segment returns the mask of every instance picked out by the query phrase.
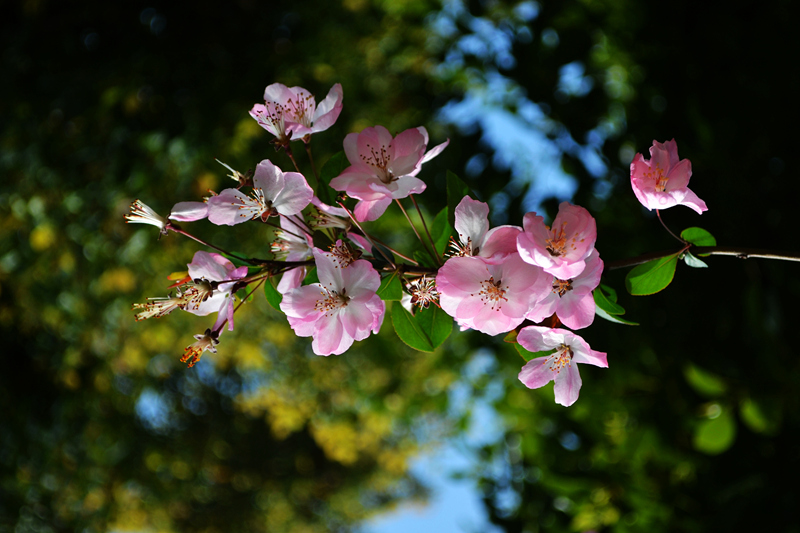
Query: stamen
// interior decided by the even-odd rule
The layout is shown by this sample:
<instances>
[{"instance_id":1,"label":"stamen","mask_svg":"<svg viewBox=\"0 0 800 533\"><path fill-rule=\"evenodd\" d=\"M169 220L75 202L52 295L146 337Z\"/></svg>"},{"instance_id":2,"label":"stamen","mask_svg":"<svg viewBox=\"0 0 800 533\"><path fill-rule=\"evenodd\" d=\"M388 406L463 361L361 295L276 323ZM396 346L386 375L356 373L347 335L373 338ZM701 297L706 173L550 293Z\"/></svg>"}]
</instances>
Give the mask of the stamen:
<instances>
[{"instance_id":1,"label":"stamen","mask_svg":"<svg viewBox=\"0 0 800 533\"><path fill-rule=\"evenodd\" d=\"M570 366L574 354L569 346L564 344L561 344L555 353L546 359L542 364L549 365L550 370L558 374L564 368Z\"/></svg>"},{"instance_id":2,"label":"stamen","mask_svg":"<svg viewBox=\"0 0 800 533\"><path fill-rule=\"evenodd\" d=\"M479 292L480 298L485 304L490 303L492 311L501 309L502 301L508 301L505 294L509 287L502 287L502 280L495 281L492 276L487 280L481 282L483 289Z\"/></svg>"},{"instance_id":3,"label":"stamen","mask_svg":"<svg viewBox=\"0 0 800 533\"><path fill-rule=\"evenodd\" d=\"M572 280L562 280L554 277L552 288L552 292L557 294L559 297L563 297L567 292L572 290Z\"/></svg>"},{"instance_id":4,"label":"stamen","mask_svg":"<svg viewBox=\"0 0 800 533\"><path fill-rule=\"evenodd\" d=\"M422 277L412 281L406 286L412 297L411 300L412 305L416 305L420 308L428 308L431 302L438 306L439 293L436 288L434 279L428 279L426 275Z\"/></svg>"}]
</instances>

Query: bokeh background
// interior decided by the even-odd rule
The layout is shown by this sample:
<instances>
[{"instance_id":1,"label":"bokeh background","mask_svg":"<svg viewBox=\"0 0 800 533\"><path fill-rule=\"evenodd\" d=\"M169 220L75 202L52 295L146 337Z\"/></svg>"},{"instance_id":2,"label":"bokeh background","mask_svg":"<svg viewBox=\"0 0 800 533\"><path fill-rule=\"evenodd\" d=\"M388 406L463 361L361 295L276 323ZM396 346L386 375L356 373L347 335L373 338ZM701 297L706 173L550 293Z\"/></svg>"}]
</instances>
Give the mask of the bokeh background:
<instances>
[{"instance_id":1,"label":"bokeh background","mask_svg":"<svg viewBox=\"0 0 800 533\"><path fill-rule=\"evenodd\" d=\"M425 124L436 144L449 137L451 145L423 170L425 210L434 215L443 205L445 171L452 170L492 206L492 222L518 224L528 209L553 217L562 199L586 206L598 220L598 249L606 262L675 246L653 215L639 206L628 186L628 163L655 140L677 139L681 156L693 162L692 188L710 207L701 217L683 206L663 213L673 230L702 225L722 244L797 251L797 205L798 37L791 1L638 2L634 0L446 1L417 0L124 2L3 1L0 23L0 325L0 532L199 531L350 531L403 503L427 501L431 493L409 468L415 458L444 442L456 442L476 458L459 473L477 482L488 519L502 531L799 531L800 373L796 333L800 272L798 264L710 257L705 271L680 265L669 290L645 299L624 294L624 271L608 272L603 281L617 290L635 328L598 321L584 333L593 348L608 352L610 369L584 368L581 399L569 410L553 403L552 386L530 392L515 378L524 361L502 339L458 331L432 355L412 351L399 342L388 321L379 334L339 357L319 358L260 297L237 313L237 329L190 371L178 362L185 346L211 322L183 313L135 324L130 304L165 294L168 274L185 269L197 246L174 235L159 239L154 228L125 225L122 216L137 197L164 214L175 204L230 185L215 157L243 171L266 157L287 170L291 164L247 113L271 82L305 86L321 99L334 82L344 86L344 110L336 126L312 139L315 160L321 164L340 149L343 135L380 123L395 132ZM191 230L220 244L256 256L269 248L270 232L242 226L224 232L201 221ZM483 441L463 438L476 430L476 408L490 412L493 434ZM388 236L403 221L390 215L374 229Z\"/></svg>"}]
</instances>

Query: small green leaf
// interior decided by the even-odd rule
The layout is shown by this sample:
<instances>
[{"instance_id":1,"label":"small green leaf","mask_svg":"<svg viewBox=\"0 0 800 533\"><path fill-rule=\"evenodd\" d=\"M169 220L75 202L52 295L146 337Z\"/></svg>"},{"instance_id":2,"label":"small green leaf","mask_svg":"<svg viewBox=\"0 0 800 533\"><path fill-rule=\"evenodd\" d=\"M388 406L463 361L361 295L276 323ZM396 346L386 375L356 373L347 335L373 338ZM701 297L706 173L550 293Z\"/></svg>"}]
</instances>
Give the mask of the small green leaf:
<instances>
[{"instance_id":1,"label":"small green leaf","mask_svg":"<svg viewBox=\"0 0 800 533\"><path fill-rule=\"evenodd\" d=\"M384 277L381 281L381 284L377 292L378 296L385 301L397 301L401 300L403 295L402 284L395 271L392 275Z\"/></svg>"},{"instance_id":2,"label":"small green leaf","mask_svg":"<svg viewBox=\"0 0 800 533\"><path fill-rule=\"evenodd\" d=\"M600 284L600 287L602 290L607 296L609 301L616 303L617 301L617 294L616 290L609 286L604 284Z\"/></svg>"},{"instance_id":3,"label":"small green leaf","mask_svg":"<svg viewBox=\"0 0 800 533\"><path fill-rule=\"evenodd\" d=\"M432 227L431 232L437 252L441 258L447 249L453 229L448 223L448 212L447 208L443 208L435 217Z\"/></svg>"},{"instance_id":4,"label":"small green leaf","mask_svg":"<svg viewBox=\"0 0 800 533\"><path fill-rule=\"evenodd\" d=\"M735 440L736 432L736 423L734 418L728 409L723 409L721 413L713 419L703 420L695 429L693 440L693 445L697 450L710 455L716 455L728 450Z\"/></svg>"},{"instance_id":5,"label":"small green leaf","mask_svg":"<svg viewBox=\"0 0 800 533\"><path fill-rule=\"evenodd\" d=\"M266 299L270 306L279 311L281 311L280 304L282 300L282 296L272 284L271 280L267 279L264 284L264 288Z\"/></svg>"},{"instance_id":6,"label":"small green leaf","mask_svg":"<svg viewBox=\"0 0 800 533\"><path fill-rule=\"evenodd\" d=\"M434 347L430 339L415 320L413 315L400 305L393 305L391 312L392 323L399 338L410 347L420 351L429 352L434 351Z\"/></svg>"},{"instance_id":7,"label":"small green leaf","mask_svg":"<svg viewBox=\"0 0 800 533\"><path fill-rule=\"evenodd\" d=\"M343 170L349 166L349 162L346 157L343 151L340 151L329 158L329 159L322 168L320 172L320 182L317 188L317 197L324 203L335 206L338 192L330 187L330 181L334 178L340 175Z\"/></svg>"},{"instance_id":8,"label":"small green leaf","mask_svg":"<svg viewBox=\"0 0 800 533\"><path fill-rule=\"evenodd\" d=\"M440 346L451 334L453 326L453 319L449 315L436 305L431 305L425 309L419 309L413 317L422 330L427 336L433 348Z\"/></svg>"},{"instance_id":9,"label":"small green leaf","mask_svg":"<svg viewBox=\"0 0 800 533\"><path fill-rule=\"evenodd\" d=\"M693 255L687 251L683 257L684 262L689 266L695 268L708 268L707 264Z\"/></svg>"},{"instance_id":10,"label":"small green leaf","mask_svg":"<svg viewBox=\"0 0 800 533\"><path fill-rule=\"evenodd\" d=\"M601 288L596 288L593 292L594 299L597 307L611 315L623 315L625 312L624 308L618 304L610 300L603 292Z\"/></svg>"},{"instance_id":11,"label":"small green leaf","mask_svg":"<svg viewBox=\"0 0 800 533\"><path fill-rule=\"evenodd\" d=\"M595 310L596 315L609 321L615 323L626 325L636 326L640 324L635 322L623 319L618 316L609 314L604 310L597 306Z\"/></svg>"},{"instance_id":12,"label":"small green leaf","mask_svg":"<svg viewBox=\"0 0 800 533\"><path fill-rule=\"evenodd\" d=\"M695 365L690 363L684 369L684 375L688 383L694 390L702 395L709 397L716 397L721 395L726 391L727 387L723 379L712 373L700 368Z\"/></svg>"},{"instance_id":13,"label":"small green leaf","mask_svg":"<svg viewBox=\"0 0 800 533\"><path fill-rule=\"evenodd\" d=\"M750 398L745 398L740 405L740 415L743 422L754 432L766 434L774 434L778 426L778 416L776 416L774 409L766 409L764 406Z\"/></svg>"},{"instance_id":14,"label":"small green leaf","mask_svg":"<svg viewBox=\"0 0 800 533\"><path fill-rule=\"evenodd\" d=\"M698 227L691 227L681 231L681 238L688 242L698 246L716 246L716 239L707 231Z\"/></svg>"},{"instance_id":15,"label":"small green leaf","mask_svg":"<svg viewBox=\"0 0 800 533\"><path fill-rule=\"evenodd\" d=\"M447 187L448 223L452 228L456 224L454 223L455 209L464 197L469 195L469 187L455 174L448 170L446 177Z\"/></svg>"},{"instance_id":16,"label":"small green leaf","mask_svg":"<svg viewBox=\"0 0 800 533\"><path fill-rule=\"evenodd\" d=\"M653 260L633 268L628 274L625 281L627 289L631 295L650 295L658 292L667 287L673 278L678 258L678 254L674 254L669 256Z\"/></svg>"}]
</instances>

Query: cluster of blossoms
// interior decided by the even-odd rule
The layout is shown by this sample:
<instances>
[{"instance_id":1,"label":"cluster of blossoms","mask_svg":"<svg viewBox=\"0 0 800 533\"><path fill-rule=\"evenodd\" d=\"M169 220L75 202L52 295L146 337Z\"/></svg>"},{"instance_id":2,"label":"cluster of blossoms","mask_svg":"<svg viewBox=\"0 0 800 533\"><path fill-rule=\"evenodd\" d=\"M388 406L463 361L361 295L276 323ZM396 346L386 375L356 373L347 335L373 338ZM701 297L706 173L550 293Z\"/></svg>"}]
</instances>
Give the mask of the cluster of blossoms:
<instances>
[{"instance_id":1,"label":"cluster of blossoms","mask_svg":"<svg viewBox=\"0 0 800 533\"><path fill-rule=\"evenodd\" d=\"M198 251L188 266L187 276L173 285L174 295L134 305L137 320L165 316L177 308L201 316L217 312L216 322L187 347L182 361L194 365L205 350L214 352L225 327L233 331L237 291L266 285L268 295L271 288L291 327L299 337L312 337L311 349L318 355L342 354L356 342L378 333L388 309L380 294L382 279L397 277L404 282L405 296L398 304L413 314L433 306L449 314L462 329L473 329L491 336L516 331L516 342L530 352L547 352L549 355L530 359L518 377L529 388L537 388L553 380L556 402L568 406L576 401L582 384L576 363L584 363L607 368L606 353L596 351L572 331L588 327L595 318L594 291L598 286L605 266L595 246L596 222L586 209L563 202L550 226L536 213L525 214L522 227L509 225L489 228L489 206L468 196L461 199L454 211L454 227L450 231L450 250L443 258L428 233L429 244L419 238L436 266L430 267L389 248L365 230L363 222L375 221L394 203L406 214L400 200L415 196L427 188L419 177L423 165L442 152L449 140L428 150L429 136L424 127L408 129L394 136L380 125L349 134L343 141L343 155L350 164L327 184L320 183L316 194L300 171L290 149L291 141L302 140L310 156L310 136L333 126L343 108L341 85L335 85L318 107L308 90L276 84L266 87L263 104L258 104L249 112L258 123L275 137L276 147L286 150L296 169L286 172L268 160L261 161L252 173L243 174L226 165L237 186L213 193L202 202L178 202L166 218L139 201L134 202L127 221L157 226L163 235L173 230L223 252L189 234L176 223L206 219L215 225L230 226L254 220L275 227L270 259L243 258L232 254ZM691 171L689 161L679 161L674 141L654 144L649 162L638 155L632 164L632 186L645 207L660 209L683 203L701 213L706 205L686 188ZM340 193L338 205L325 205L318 196L320 186L332 188L331 199ZM347 196L358 201L353 205L346 201ZM281 278L273 289L272 278ZM315 244L327 240L327 248Z\"/></svg>"}]
</instances>

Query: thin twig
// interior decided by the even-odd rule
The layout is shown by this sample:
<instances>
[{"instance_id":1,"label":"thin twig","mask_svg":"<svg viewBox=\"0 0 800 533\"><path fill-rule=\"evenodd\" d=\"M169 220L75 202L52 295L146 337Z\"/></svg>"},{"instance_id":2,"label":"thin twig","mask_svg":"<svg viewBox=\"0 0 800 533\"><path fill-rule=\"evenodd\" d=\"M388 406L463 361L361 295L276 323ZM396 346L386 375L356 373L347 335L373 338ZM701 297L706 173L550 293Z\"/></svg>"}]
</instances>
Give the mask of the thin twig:
<instances>
[{"instance_id":1,"label":"thin twig","mask_svg":"<svg viewBox=\"0 0 800 533\"><path fill-rule=\"evenodd\" d=\"M685 240L681 238L676 235L667 227L662 218L660 214L660 212L657 208L656 213L658 218L663 227L667 230L669 234L673 236L674 238L680 242L685 244L686 242Z\"/></svg>"},{"instance_id":2,"label":"thin twig","mask_svg":"<svg viewBox=\"0 0 800 533\"><path fill-rule=\"evenodd\" d=\"M381 247L377 246L369 234L361 227L359 223L349 209L346 208L342 202L337 202L341 208L343 208L356 226L361 232L364 236L372 245L390 264L395 270L397 267L393 260L385 254Z\"/></svg>"},{"instance_id":3,"label":"thin twig","mask_svg":"<svg viewBox=\"0 0 800 533\"><path fill-rule=\"evenodd\" d=\"M310 143L304 143L305 147L309 160L316 182L313 187L316 188L319 183L320 178L317 170L312 156L310 147Z\"/></svg>"},{"instance_id":4,"label":"thin twig","mask_svg":"<svg viewBox=\"0 0 800 533\"><path fill-rule=\"evenodd\" d=\"M427 253L431 254L432 258L437 259L437 255L435 252L435 246L433 252L429 250L425 241L421 237L418 231L412 222L408 214L401 204L399 199L395 199L396 203L400 208L413 230L418 239L425 249Z\"/></svg>"},{"instance_id":5,"label":"thin twig","mask_svg":"<svg viewBox=\"0 0 800 533\"><path fill-rule=\"evenodd\" d=\"M437 264L441 266L442 262L441 259L436 249L434 241L430 232L428 228L422 213L412 193L409 196L417 211L422 222L425 231L430 241L434 254Z\"/></svg>"},{"instance_id":6,"label":"thin twig","mask_svg":"<svg viewBox=\"0 0 800 533\"><path fill-rule=\"evenodd\" d=\"M731 256L743 259L754 258L781 260L795 262L800 262L800 253L796 253L776 252L768 250L747 248L731 247L705 246L696 246L692 245L682 250L673 250L647 253L636 257L609 262L605 263L606 270L612 270L636 266L657 259L681 253L688 250L697 255L706 255Z\"/></svg>"},{"instance_id":7,"label":"thin twig","mask_svg":"<svg viewBox=\"0 0 800 533\"><path fill-rule=\"evenodd\" d=\"M174 232L189 238L205 246L209 247L229 256L251 264L255 264L259 262L253 259L242 257L236 254L227 251L217 246L202 240L187 232L175 223L168 221L166 228Z\"/></svg>"}]
</instances>

